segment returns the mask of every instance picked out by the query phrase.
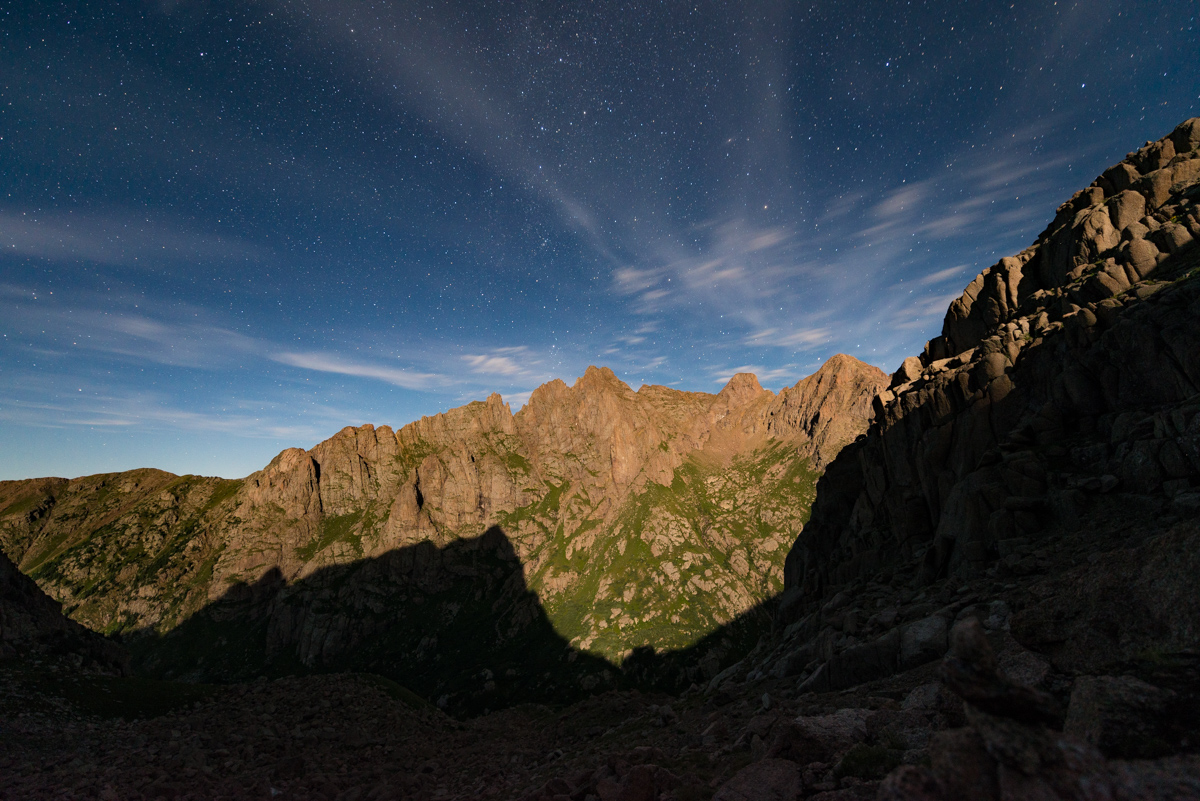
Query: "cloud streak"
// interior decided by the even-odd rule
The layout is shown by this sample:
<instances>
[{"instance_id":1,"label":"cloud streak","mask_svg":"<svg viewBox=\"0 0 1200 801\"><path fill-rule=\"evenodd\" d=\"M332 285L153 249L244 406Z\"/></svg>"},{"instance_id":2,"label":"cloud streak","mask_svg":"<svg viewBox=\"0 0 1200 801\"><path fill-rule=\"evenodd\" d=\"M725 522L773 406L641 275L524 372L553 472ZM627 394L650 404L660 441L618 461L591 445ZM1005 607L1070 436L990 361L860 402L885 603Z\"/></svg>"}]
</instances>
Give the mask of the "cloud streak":
<instances>
[{"instance_id":1,"label":"cloud streak","mask_svg":"<svg viewBox=\"0 0 1200 801\"><path fill-rule=\"evenodd\" d=\"M290 366L313 371L380 380L398 387L415 390L430 390L446 384L445 376L434 373L423 373L388 366L349 361L335 354L321 353L280 352L271 354L269 358L276 362Z\"/></svg>"},{"instance_id":2,"label":"cloud streak","mask_svg":"<svg viewBox=\"0 0 1200 801\"><path fill-rule=\"evenodd\" d=\"M490 349L487 353L467 354L461 356L461 360L466 363L472 373L488 376L494 376L510 379L520 379L529 380L540 376L544 378L543 360L534 354L525 345Z\"/></svg>"},{"instance_id":3,"label":"cloud streak","mask_svg":"<svg viewBox=\"0 0 1200 801\"><path fill-rule=\"evenodd\" d=\"M480 90L478 76L495 68L475 61L469 42L457 41L443 33L456 27L438 18L436 8L428 7L416 22L397 9L370 8L369 18L358 4L315 1L308 4L300 20L310 26L323 46L334 45L348 62L360 64L362 75L370 76L377 91L403 108L415 107L444 135L501 174L517 180L558 208L566 225L587 235L593 247L609 261L615 261L598 216L586 201L568 189L559 175L557 159L542 157L524 143L533 131L515 121L529 118L515 97L507 96L493 84L486 92ZM292 4L275 3L276 9L294 16Z\"/></svg>"},{"instance_id":4,"label":"cloud streak","mask_svg":"<svg viewBox=\"0 0 1200 801\"><path fill-rule=\"evenodd\" d=\"M270 250L241 240L197 232L178 225L166 225L144 217L116 212L104 215L60 213L41 213L8 209L0 211L0 254L30 257L52 261L82 260L113 266L153 270L179 262L266 262L274 257Z\"/></svg>"},{"instance_id":5,"label":"cloud streak","mask_svg":"<svg viewBox=\"0 0 1200 801\"><path fill-rule=\"evenodd\" d=\"M59 397L72 399L55 402L25 400L18 397L6 397L0 407L0 422L45 428L89 427L143 433L148 431L179 430L210 432L260 439L283 439L309 441L327 434L320 421L311 419L303 423L284 423L278 419L278 409L271 409L265 403L259 413L250 413L243 409L224 409L208 411L199 411L174 405L166 396L156 393L138 393L121 396L82 394L76 399L65 393Z\"/></svg>"},{"instance_id":6,"label":"cloud streak","mask_svg":"<svg viewBox=\"0 0 1200 801\"><path fill-rule=\"evenodd\" d=\"M781 382L789 386L797 380L800 376L795 365L787 365L780 367L768 367L764 365L746 364L740 366L716 368L712 371L712 381L723 386L728 383L737 373L750 373L755 375L761 384L770 384L775 385Z\"/></svg>"}]
</instances>

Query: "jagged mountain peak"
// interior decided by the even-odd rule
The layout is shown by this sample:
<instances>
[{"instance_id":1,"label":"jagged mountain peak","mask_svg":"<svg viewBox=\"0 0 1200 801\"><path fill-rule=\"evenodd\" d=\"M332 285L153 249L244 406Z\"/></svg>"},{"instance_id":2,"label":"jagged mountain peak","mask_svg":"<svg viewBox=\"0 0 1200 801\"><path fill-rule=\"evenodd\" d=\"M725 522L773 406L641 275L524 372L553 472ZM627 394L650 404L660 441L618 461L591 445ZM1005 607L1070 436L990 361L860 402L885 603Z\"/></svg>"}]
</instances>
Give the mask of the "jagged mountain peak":
<instances>
[{"instance_id":1,"label":"jagged mountain peak","mask_svg":"<svg viewBox=\"0 0 1200 801\"><path fill-rule=\"evenodd\" d=\"M852 355L841 353L837 353L827 359L818 369L813 375L834 374L841 372L848 369L855 370L861 369L866 364Z\"/></svg>"},{"instance_id":2,"label":"jagged mountain peak","mask_svg":"<svg viewBox=\"0 0 1200 801\"><path fill-rule=\"evenodd\" d=\"M757 396L770 390L764 390L755 374L747 372L740 372L731 377L718 394L718 397L733 403L744 403Z\"/></svg>"},{"instance_id":3,"label":"jagged mountain peak","mask_svg":"<svg viewBox=\"0 0 1200 801\"><path fill-rule=\"evenodd\" d=\"M817 371L779 393L765 409L763 417L766 432L773 437L800 441L814 468L821 469L862 431L857 420L870 420L872 400L887 386L888 376L877 368L846 354L836 354L824 363Z\"/></svg>"},{"instance_id":4,"label":"jagged mountain peak","mask_svg":"<svg viewBox=\"0 0 1200 801\"><path fill-rule=\"evenodd\" d=\"M611 369L605 366L589 365L582 376L577 379L572 388L577 389L593 389L603 387L608 387L623 392L633 392L626 382L621 381Z\"/></svg>"}]
</instances>

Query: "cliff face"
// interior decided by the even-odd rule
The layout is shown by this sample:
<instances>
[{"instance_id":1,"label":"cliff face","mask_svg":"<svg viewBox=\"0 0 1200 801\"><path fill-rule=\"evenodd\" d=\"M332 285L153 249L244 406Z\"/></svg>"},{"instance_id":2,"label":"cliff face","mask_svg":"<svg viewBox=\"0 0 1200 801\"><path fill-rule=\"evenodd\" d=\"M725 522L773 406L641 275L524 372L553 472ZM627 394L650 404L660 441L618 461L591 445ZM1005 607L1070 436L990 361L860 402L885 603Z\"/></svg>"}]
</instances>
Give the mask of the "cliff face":
<instances>
[{"instance_id":1,"label":"cliff face","mask_svg":"<svg viewBox=\"0 0 1200 801\"><path fill-rule=\"evenodd\" d=\"M431 598L477 573L473 545L486 532L498 532L522 568L504 603L517 603L526 585L570 644L616 659L638 646L684 647L782 588L782 557L807 517L817 471L866 427L872 397L887 384L885 373L841 355L778 396L761 388L753 375L738 375L717 395L646 386L635 392L605 368L591 368L571 387L557 380L538 388L516 416L498 395L402 427L348 427L310 450L287 449L262 470L235 482L145 470L83 478L0 483L0 547L80 622L105 631L170 631L211 603L246 603L266 626L270 650L314 667L333 662L376 630L364 621L395 599ZM446 596L436 614L450 621L463 601ZM403 566L381 570L376 565L401 552ZM513 631L531 615L511 613Z\"/></svg>"},{"instance_id":2,"label":"cliff face","mask_svg":"<svg viewBox=\"0 0 1200 801\"><path fill-rule=\"evenodd\" d=\"M783 390L768 406L760 421L765 420L766 433L782 439L798 439L805 442L814 469L821 470L864 430L861 420L870 420L874 399L878 393L878 375L874 372L861 369L856 359L839 353L831 358L822 368L793 387Z\"/></svg>"},{"instance_id":3,"label":"cliff face","mask_svg":"<svg viewBox=\"0 0 1200 801\"><path fill-rule=\"evenodd\" d=\"M1076 579L1046 578L1040 599L1014 618L1013 633L1061 658L1063 669L1100 669L1152 647L1172 652L1195 647L1195 600L1180 572L1194 555L1196 509L1200 507L1200 264L1200 119L1191 119L1114 166L1060 207L1054 220L1029 248L983 271L947 311L942 335L928 344L923 355L907 359L875 402L875 415L866 437L842 451L820 481L811 519L787 558L786 583L795 610L832 594L912 579L919 588L947 578L957 581L1034 577L1072 549L1092 558L1093 570L1067 565ZM1117 586L1115 570L1126 578L1123 597L1103 600L1101 586ZM1127 550L1120 558L1100 557L1119 542ZM1134 566L1161 567L1158 577Z\"/></svg>"}]
</instances>

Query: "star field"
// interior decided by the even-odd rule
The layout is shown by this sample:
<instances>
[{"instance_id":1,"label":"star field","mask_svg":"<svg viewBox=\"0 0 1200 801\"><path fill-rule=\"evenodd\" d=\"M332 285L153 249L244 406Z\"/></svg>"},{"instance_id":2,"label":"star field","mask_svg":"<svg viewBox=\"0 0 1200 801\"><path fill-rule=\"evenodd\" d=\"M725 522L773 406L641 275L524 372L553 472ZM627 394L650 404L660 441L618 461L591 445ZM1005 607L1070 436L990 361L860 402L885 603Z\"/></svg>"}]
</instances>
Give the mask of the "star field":
<instances>
[{"instance_id":1,"label":"star field","mask_svg":"<svg viewBox=\"0 0 1200 801\"><path fill-rule=\"evenodd\" d=\"M834 353L847 352L890 371L938 332L945 307L980 269L1030 243L1063 200L1126 152L1200 112L1197 4L1092 2L576 3L199 2L163 0L143 3L8 3L0 11L0 479L145 467L237 477L260 467L284 446L310 446L347 424L399 424L498 391L517 408L535 386L556 376L571 382L590 364L606 364L627 381L715 392L735 371L751 370L771 389L792 384Z\"/></svg>"}]
</instances>

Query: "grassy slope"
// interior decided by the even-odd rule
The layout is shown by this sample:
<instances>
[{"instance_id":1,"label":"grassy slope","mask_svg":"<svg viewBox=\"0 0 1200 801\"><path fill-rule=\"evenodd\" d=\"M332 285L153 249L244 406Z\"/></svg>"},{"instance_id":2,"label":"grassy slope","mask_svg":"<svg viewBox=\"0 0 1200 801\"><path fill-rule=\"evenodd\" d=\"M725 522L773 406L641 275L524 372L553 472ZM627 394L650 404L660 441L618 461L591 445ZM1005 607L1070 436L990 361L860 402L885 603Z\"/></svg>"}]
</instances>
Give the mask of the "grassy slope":
<instances>
[{"instance_id":1,"label":"grassy slope","mask_svg":"<svg viewBox=\"0 0 1200 801\"><path fill-rule=\"evenodd\" d=\"M590 548L572 547L598 523L586 517L568 534L560 524L544 547L551 552L531 581L557 631L577 646L612 660L620 660L636 647L649 646L657 651L685 649L738 614L782 590L783 560L811 505L816 478L785 444L773 443L724 467L707 466L694 457L677 469L671 486L653 485L626 502L612 526L596 535ZM548 579L565 574L575 579L558 593L547 587Z\"/></svg>"}]
</instances>

